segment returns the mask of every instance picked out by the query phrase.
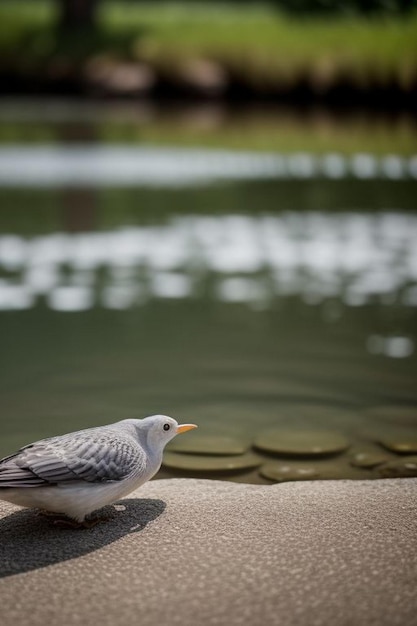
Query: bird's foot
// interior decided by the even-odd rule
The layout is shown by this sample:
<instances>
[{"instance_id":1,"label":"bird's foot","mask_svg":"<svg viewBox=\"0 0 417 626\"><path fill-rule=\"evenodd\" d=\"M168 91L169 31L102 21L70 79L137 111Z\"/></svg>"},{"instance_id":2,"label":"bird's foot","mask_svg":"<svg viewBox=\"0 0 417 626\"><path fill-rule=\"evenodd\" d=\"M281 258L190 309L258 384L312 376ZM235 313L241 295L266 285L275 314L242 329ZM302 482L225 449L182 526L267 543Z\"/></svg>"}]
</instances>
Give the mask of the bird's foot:
<instances>
[{"instance_id":1,"label":"bird's foot","mask_svg":"<svg viewBox=\"0 0 417 626\"><path fill-rule=\"evenodd\" d=\"M42 509L38 509L35 514L46 517L55 527L78 529L90 529L94 527L98 524L107 520L110 519L111 515L105 514L88 518L80 522L62 514Z\"/></svg>"},{"instance_id":2,"label":"bird's foot","mask_svg":"<svg viewBox=\"0 0 417 626\"><path fill-rule=\"evenodd\" d=\"M36 509L36 515L40 516L49 517L57 517L57 513L55 512L43 509Z\"/></svg>"},{"instance_id":3,"label":"bird's foot","mask_svg":"<svg viewBox=\"0 0 417 626\"><path fill-rule=\"evenodd\" d=\"M59 527L63 528L80 529L91 529L103 520L100 518L86 519L80 522L66 517L59 517L53 520L53 525Z\"/></svg>"}]
</instances>

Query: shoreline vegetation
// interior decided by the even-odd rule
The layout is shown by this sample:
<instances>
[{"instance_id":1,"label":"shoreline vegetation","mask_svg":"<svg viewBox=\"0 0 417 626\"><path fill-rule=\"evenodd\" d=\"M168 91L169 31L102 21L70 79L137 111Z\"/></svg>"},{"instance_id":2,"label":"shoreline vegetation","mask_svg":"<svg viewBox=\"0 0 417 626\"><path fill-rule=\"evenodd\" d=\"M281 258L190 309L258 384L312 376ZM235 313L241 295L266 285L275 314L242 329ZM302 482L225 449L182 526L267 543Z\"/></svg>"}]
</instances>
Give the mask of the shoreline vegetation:
<instances>
[{"instance_id":1,"label":"shoreline vegetation","mask_svg":"<svg viewBox=\"0 0 417 626\"><path fill-rule=\"evenodd\" d=\"M275 101L302 104L317 102L345 108L360 105L383 109L412 109L417 104L417 13L383 15L336 14L308 16L287 15L268 3L175 3L157 2L131 3L124 1L104 0L98 5L97 27L94 31L64 32L58 29L57 3L52 0L4 0L0 6L0 75L3 95L34 94L148 98L160 101L175 99L194 99L230 101Z\"/></svg>"}]
</instances>

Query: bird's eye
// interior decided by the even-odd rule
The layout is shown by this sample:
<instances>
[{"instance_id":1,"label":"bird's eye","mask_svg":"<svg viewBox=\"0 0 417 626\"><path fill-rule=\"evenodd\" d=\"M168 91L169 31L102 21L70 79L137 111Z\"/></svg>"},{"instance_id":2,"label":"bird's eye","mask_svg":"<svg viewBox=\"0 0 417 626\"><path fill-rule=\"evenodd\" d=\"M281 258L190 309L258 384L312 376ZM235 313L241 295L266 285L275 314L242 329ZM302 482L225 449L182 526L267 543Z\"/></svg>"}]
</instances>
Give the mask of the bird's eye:
<instances>
[{"instance_id":1,"label":"bird's eye","mask_svg":"<svg viewBox=\"0 0 417 626\"><path fill-rule=\"evenodd\" d=\"M170 428L171 426L169 425L171 424L165 423L163 427L164 431L168 431Z\"/></svg>"}]
</instances>

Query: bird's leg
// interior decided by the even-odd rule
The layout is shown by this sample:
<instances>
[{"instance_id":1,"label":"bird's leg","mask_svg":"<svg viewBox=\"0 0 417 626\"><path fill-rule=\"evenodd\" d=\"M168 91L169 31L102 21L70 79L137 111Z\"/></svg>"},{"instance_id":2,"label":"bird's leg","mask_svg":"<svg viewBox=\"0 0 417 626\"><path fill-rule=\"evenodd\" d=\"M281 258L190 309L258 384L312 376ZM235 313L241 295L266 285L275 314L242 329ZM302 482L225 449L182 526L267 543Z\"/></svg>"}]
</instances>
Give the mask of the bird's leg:
<instances>
[{"instance_id":1,"label":"bird's leg","mask_svg":"<svg viewBox=\"0 0 417 626\"><path fill-rule=\"evenodd\" d=\"M35 513L39 516L45 517L55 526L65 527L70 528L90 528L100 521L99 519L95 520L86 520L82 522L78 522L64 515L57 512L50 511L43 509L37 509Z\"/></svg>"},{"instance_id":2,"label":"bird's leg","mask_svg":"<svg viewBox=\"0 0 417 626\"><path fill-rule=\"evenodd\" d=\"M92 528L101 522L106 521L112 517L111 514L103 514L100 516L89 517L81 522L75 520L63 514L43 509L36 509L36 515L47 517L54 526L65 528L86 529Z\"/></svg>"},{"instance_id":3,"label":"bird's leg","mask_svg":"<svg viewBox=\"0 0 417 626\"><path fill-rule=\"evenodd\" d=\"M95 515L92 517L88 517L81 521L77 521L68 517L64 515L55 515L56 519L52 521L55 526L57 526L78 529L89 529L94 527L99 523L107 521L112 518L112 514L105 513L100 515Z\"/></svg>"},{"instance_id":4,"label":"bird's leg","mask_svg":"<svg viewBox=\"0 0 417 626\"><path fill-rule=\"evenodd\" d=\"M59 513L51 511L44 509L36 509L35 511L36 515L46 517L56 517L60 514Z\"/></svg>"},{"instance_id":5,"label":"bird's leg","mask_svg":"<svg viewBox=\"0 0 417 626\"><path fill-rule=\"evenodd\" d=\"M82 529L88 529L92 528L102 521L104 521L100 518L86 519L81 522L79 522L70 518L64 517L59 517L52 521L55 526L63 528Z\"/></svg>"}]
</instances>

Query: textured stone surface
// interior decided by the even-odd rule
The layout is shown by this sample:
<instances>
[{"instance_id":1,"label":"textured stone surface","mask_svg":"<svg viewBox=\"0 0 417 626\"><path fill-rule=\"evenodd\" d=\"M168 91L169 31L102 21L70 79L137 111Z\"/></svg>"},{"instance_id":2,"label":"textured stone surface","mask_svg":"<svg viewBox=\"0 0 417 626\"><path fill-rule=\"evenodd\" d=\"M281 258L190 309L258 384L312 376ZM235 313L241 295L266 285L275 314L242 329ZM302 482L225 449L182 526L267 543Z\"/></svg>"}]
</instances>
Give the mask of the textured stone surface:
<instances>
[{"instance_id":1,"label":"textured stone surface","mask_svg":"<svg viewBox=\"0 0 417 626\"><path fill-rule=\"evenodd\" d=\"M103 626L160 626L245 626L249 624L302 626L415 626L417 611L417 479L361 481L314 481L262 486L193 479L168 479L149 482L118 506L109 520L89 530L58 529L31 511L20 511L9 503L0 502L0 592L1 620L5 626L59 624L70 626L99 624Z\"/></svg>"}]
</instances>

